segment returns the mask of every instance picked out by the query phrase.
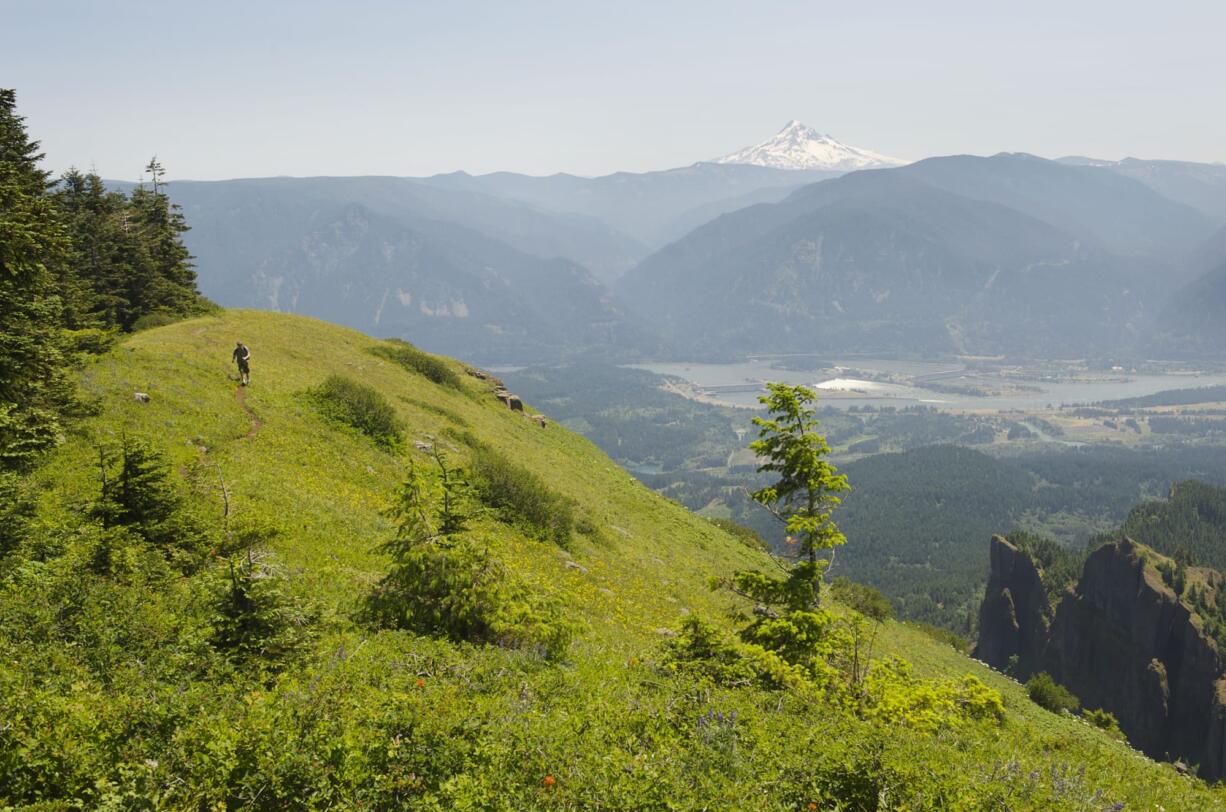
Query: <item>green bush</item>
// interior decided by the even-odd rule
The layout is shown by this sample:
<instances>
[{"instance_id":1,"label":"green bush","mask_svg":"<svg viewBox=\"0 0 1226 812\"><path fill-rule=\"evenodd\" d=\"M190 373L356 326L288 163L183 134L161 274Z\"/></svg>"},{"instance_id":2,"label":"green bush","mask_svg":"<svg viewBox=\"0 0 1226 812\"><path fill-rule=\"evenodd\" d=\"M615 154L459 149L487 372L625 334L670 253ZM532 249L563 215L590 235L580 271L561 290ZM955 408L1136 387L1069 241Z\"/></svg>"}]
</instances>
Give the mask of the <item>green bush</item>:
<instances>
[{"instance_id":1,"label":"green bush","mask_svg":"<svg viewBox=\"0 0 1226 812\"><path fill-rule=\"evenodd\" d=\"M358 431L373 440L377 445L390 450L398 448L402 441L403 424L392 406L383 395L371 387L351 379L332 374L319 386L308 391L309 397L324 416Z\"/></svg>"},{"instance_id":2,"label":"green bush","mask_svg":"<svg viewBox=\"0 0 1226 812\"><path fill-rule=\"evenodd\" d=\"M1095 727L1104 731L1111 737L1120 741L1128 741L1119 725L1118 721L1114 715L1102 709L1085 709L1082 713L1083 718Z\"/></svg>"},{"instance_id":3,"label":"green bush","mask_svg":"<svg viewBox=\"0 0 1226 812\"><path fill-rule=\"evenodd\" d=\"M769 552L769 546L759 533L753 529L726 518L713 518L709 521L732 536L745 546L751 549L765 552Z\"/></svg>"},{"instance_id":4,"label":"green bush","mask_svg":"<svg viewBox=\"0 0 1226 812\"><path fill-rule=\"evenodd\" d=\"M872 587L854 582L845 577L839 577L831 585L831 591L836 600L877 623L894 618L894 608L888 599L878 590Z\"/></svg>"},{"instance_id":5,"label":"green bush","mask_svg":"<svg viewBox=\"0 0 1226 812\"><path fill-rule=\"evenodd\" d=\"M945 644L964 654L970 654L971 645L964 637L948 629L921 622L909 622L908 625L922 632L934 640Z\"/></svg>"},{"instance_id":6,"label":"green bush","mask_svg":"<svg viewBox=\"0 0 1226 812\"><path fill-rule=\"evenodd\" d=\"M276 667L303 651L312 639L311 629L312 619L303 604L291 594L286 576L273 562L271 552L249 550L230 559L227 570L214 587L211 644L218 650L240 664L270 667Z\"/></svg>"},{"instance_id":7,"label":"green bush","mask_svg":"<svg viewBox=\"0 0 1226 812\"><path fill-rule=\"evenodd\" d=\"M564 548L569 546L575 522L573 505L568 499L552 491L539 477L487 446L482 445L474 449L471 471L474 485L482 501L496 512L500 519L541 540L550 541Z\"/></svg>"},{"instance_id":8,"label":"green bush","mask_svg":"<svg viewBox=\"0 0 1226 812\"><path fill-rule=\"evenodd\" d=\"M163 310L157 310L141 316L134 321L131 328L131 332L138 332L144 330L170 325L182 320L187 317L185 315Z\"/></svg>"},{"instance_id":9,"label":"green bush","mask_svg":"<svg viewBox=\"0 0 1226 812\"><path fill-rule=\"evenodd\" d=\"M394 362L408 370L422 375L434 383L456 389L462 388L460 378L446 362L439 358L424 352L408 342L398 339L389 339L384 342L371 348L371 352Z\"/></svg>"},{"instance_id":10,"label":"green bush","mask_svg":"<svg viewBox=\"0 0 1226 812\"><path fill-rule=\"evenodd\" d=\"M75 330L68 330L64 332L66 348L70 353L96 356L104 354L114 345L119 336L117 329L86 328Z\"/></svg>"},{"instance_id":11,"label":"green bush","mask_svg":"<svg viewBox=\"0 0 1226 812\"><path fill-rule=\"evenodd\" d=\"M1079 702L1075 696L1064 687L1055 682L1047 672L1040 672L1032 677L1025 683L1030 699L1040 706L1055 713L1067 712L1076 713L1079 707Z\"/></svg>"}]
</instances>

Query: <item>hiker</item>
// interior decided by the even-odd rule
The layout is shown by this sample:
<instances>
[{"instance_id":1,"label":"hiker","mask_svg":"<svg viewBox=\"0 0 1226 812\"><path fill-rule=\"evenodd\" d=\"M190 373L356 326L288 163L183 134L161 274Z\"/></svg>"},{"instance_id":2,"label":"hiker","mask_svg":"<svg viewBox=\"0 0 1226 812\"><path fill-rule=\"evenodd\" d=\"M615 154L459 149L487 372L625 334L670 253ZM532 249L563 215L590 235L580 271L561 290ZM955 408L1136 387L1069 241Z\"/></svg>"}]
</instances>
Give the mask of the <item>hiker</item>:
<instances>
[{"instance_id":1,"label":"hiker","mask_svg":"<svg viewBox=\"0 0 1226 812\"><path fill-rule=\"evenodd\" d=\"M250 350L239 340L232 355L233 359L237 364L240 376L241 385L246 386L249 384L249 366Z\"/></svg>"}]
</instances>

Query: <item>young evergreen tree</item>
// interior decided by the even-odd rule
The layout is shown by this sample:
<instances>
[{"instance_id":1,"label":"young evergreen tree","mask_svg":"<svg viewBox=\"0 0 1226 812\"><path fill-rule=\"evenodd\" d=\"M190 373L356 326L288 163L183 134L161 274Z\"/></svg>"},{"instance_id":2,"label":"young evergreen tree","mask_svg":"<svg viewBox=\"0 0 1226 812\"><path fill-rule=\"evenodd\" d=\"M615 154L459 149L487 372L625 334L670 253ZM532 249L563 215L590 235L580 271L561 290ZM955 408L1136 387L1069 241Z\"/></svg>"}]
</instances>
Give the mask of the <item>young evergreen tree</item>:
<instances>
[{"instance_id":1,"label":"young evergreen tree","mask_svg":"<svg viewBox=\"0 0 1226 812\"><path fill-rule=\"evenodd\" d=\"M760 435L750 446L764 461L757 470L778 475L777 481L750 494L784 524L790 542L796 545L796 562L781 565L781 576L755 571L740 571L722 585L756 603L753 620L741 633L742 639L777 653L789 662L817 670L828 638L832 617L819 608L822 581L829 562L818 555L845 543L845 538L831 519L831 512L841 502L840 494L850 490L847 480L825 458L830 449L818 432L813 408L814 394L804 387L772 382L760 400L767 408L769 416L753 418Z\"/></svg>"},{"instance_id":2,"label":"young evergreen tree","mask_svg":"<svg viewBox=\"0 0 1226 812\"><path fill-rule=\"evenodd\" d=\"M72 400L72 389L66 374L62 328L63 311L56 279L66 265L68 244L48 190L48 174L38 167L43 156L37 143L27 136L23 118L16 113L16 93L10 89L0 89L0 470L14 470L27 466L38 453L55 443L60 435L60 416Z\"/></svg>"},{"instance_id":3,"label":"young evergreen tree","mask_svg":"<svg viewBox=\"0 0 1226 812\"><path fill-rule=\"evenodd\" d=\"M834 550L847 541L831 518L832 510L842 502L840 494L851 490L847 480L825 457L831 451L824 437L817 433L818 423L814 416L815 393L805 387L774 383L768 385L768 394L758 398L767 408L769 416L752 418L760 437L749 446L763 462L757 471L778 475L776 482L750 493L751 498L763 506L784 525L789 540L796 545L797 562L791 569L788 579L801 598L807 588L811 605L818 606L823 576L830 562L819 558L821 552Z\"/></svg>"},{"instance_id":4,"label":"young evergreen tree","mask_svg":"<svg viewBox=\"0 0 1226 812\"><path fill-rule=\"evenodd\" d=\"M100 522L104 530L123 528L131 531L144 541L160 549L172 564L185 571L193 569L200 563L208 541L205 531L194 517L185 510L183 502L171 479L171 471L163 456L144 441L124 437L117 451L113 453L104 448L99 449L100 497L92 511L93 517Z\"/></svg>"},{"instance_id":5,"label":"young evergreen tree","mask_svg":"<svg viewBox=\"0 0 1226 812\"><path fill-rule=\"evenodd\" d=\"M100 499L95 508L94 514L106 528L120 526L133 527L146 537L157 534L157 529L167 523L179 507L179 498L169 481L169 470L161 456L146 444L124 437L116 455L108 454L104 448L99 451L100 475Z\"/></svg>"},{"instance_id":6,"label":"young evergreen tree","mask_svg":"<svg viewBox=\"0 0 1226 812\"><path fill-rule=\"evenodd\" d=\"M438 450L433 453L437 474L429 475L409 459L408 476L397 492L395 504L389 513L397 527L395 536L380 548L392 558L392 567L367 598L366 617L376 625L466 641L535 649L548 657L562 654L574 633L574 626L562 616L558 607L531 594L481 542L466 533L468 521L480 509L462 469L450 466Z\"/></svg>"},{"instance_id":7,"label":"young evergreen tree","mask_svg":"<svg viewBox=\"0 0 1226 812\"><path fill-rule=\"evenodd\" d=\"M211 644L235 661L275 667L304 649L311 638L311 617L304 604L291 593L287 577L275 566L271 553L248 548L230 559L227 577L216 591L214 599Z\"/></svg>"}]
</instances>

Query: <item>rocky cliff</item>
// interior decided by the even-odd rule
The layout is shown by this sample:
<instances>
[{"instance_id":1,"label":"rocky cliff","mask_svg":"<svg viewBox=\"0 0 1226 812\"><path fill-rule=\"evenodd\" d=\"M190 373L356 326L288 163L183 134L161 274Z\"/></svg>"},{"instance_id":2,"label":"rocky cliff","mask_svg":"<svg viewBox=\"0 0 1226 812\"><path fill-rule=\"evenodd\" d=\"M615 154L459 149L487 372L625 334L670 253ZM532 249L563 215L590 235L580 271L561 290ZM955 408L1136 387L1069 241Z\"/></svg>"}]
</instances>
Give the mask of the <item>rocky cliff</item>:
<instances>
[{"instance_id":1,"label":"rocky cliff","mask_svg":"<svg viewBox=\"0 0 1226 812\"><path fill-rule=\"evenodd\" d=\"M1202 617L1165 582L1157 567L1167 559L1127 538L1105 544L1088 556L1079 581L1061 596L1053 611L1049 609L1040 571L1026 553L1000 537L992 539L990 580L981 611L980 639L975 656L996 667L1007 668L1015 655L1014 674L1022 679L1042 670L1076 694L1084 707L1105 709L1116 716L1132 744L1153 758L1182 759L1198 766L1201 775L1212 780L1226 776L1226 680L1216 643L1203 629Z\"/></svg>"},{"instance_id":2,"label":"rocky cliff","mask_svg":"<svg viewBox=\"0 0 1226 812\"><path fill-rule=\"evenodd\" d=\"M1028 555L1003 537L993 536L990 549L991 574L980 611L980 638L974 656L1000 669L1010 668L1016 673L1032 673L1037 670L1050 630L1050 612L1044 585L1036 565Z\"/></svg>"}]
</instances>

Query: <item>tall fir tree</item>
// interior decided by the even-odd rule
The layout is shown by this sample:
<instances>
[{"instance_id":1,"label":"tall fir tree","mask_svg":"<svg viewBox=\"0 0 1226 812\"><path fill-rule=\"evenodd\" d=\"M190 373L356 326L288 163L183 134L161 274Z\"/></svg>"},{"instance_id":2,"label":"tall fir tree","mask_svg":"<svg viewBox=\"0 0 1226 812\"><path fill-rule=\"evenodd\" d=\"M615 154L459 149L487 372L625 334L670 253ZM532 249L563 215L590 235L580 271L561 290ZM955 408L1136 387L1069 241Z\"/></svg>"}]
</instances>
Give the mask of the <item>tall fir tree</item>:
<instances>
[{"instance_id":1,"label":"tall fir tree","mask_svg":"<svg viewBox=\"0 0 1226 812\"><path fill-rule=\"evenodd\" d=\"M118 325L127 302L118 294L122 280L122 270L115 267L120 235L112 224L115 214L126 205L126 198L120 193L108 193L97 174L84 174L73 168L62 174L54 196L70 241L70 259L59 281L65 305L64 324L73 330L88 327Z\"/></svg>"},{"instance_id":2,"label":"tall fir tree","mask_svg":"<svg viewBox=\"0 0 1226 812\"><path fill-rule=\"evenodd\" d=\"M98 174L69 170L61 178L54 195L71 242L70 269L60 284L67 302L66 325L75 328L91 326L131 330L143 316L156 313L174 316L191 315L206 306L196 289L196 277L181 236L187 229L180 209L169 202L162 179L164 170L155 158L145 170L153 176L153 188L137 187L130 197L115 191L108 191Z\"/></svg>"},{"instance_id":3,"label":"tall fir tree","mask_svg":"<svg viewBox=\"0 0 1226 812\"><path fill-rule=\"evenodd\" d=\"M67 377L62 334L63 310L57 279L67 274L69 244L48 189L49 175L38 166L43 157L37 142L28 138L23 118L17 114L15 90L0 88L0 470L16 470L30 463L36 454L55 443L60 433L60 415L72 399L72 389Z\"/></svg>"},{"instance_id":4,"label":"tall fir tree","mask_svg":"<svg viewBox=\"0 0 1226 812\"><path fill-rule=\"evenodd\" d=\"M133 191L130 202L132 221L142 245L144 267L132 279L140 285L131 290L132 301L139 303L140 315L159 312L182 315L199 311L204 303L197 291L193 258L183 242L182 235L190 229L179 206L170 202L162 180L164 169L155 156L145 168L152 181L152 190L142 184ZM129 323L122 326L129 328L133 325Z\"/></svg>"}]
</instances>

